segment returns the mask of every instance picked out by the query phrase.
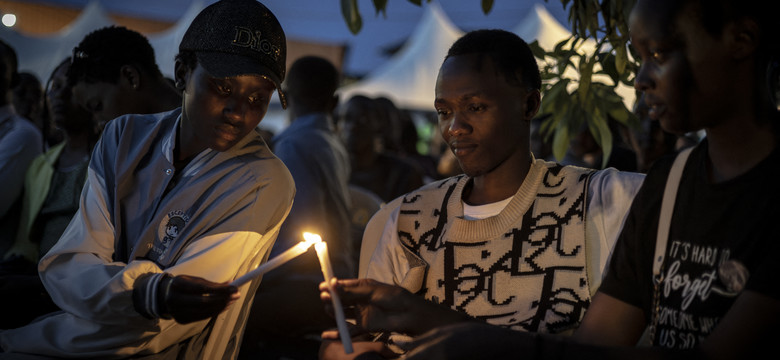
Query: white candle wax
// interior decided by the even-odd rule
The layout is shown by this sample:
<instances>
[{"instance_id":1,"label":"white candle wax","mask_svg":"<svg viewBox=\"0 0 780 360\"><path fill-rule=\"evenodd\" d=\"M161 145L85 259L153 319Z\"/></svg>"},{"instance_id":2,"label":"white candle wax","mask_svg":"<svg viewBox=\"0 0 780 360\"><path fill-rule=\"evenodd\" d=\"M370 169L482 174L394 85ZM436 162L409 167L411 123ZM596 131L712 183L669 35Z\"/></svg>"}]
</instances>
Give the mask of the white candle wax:
<instances>
[{"instance_id":1,"label":"white candle wax","mask_svg":"<svg viewBox=\"0 0 780 360\"><path fill-rule=\"evenodd\" d=\"M315 241L307 240L297 244L283 253L273 258L237 279L230 284L239 287L252 279L259 276L277 267L306 252Z\"/></svg>"},{"instance_id":2,"label":"white candle wax","mask_svg":"<svg viewBox=\"0 0 780 360\"><path fill-rule=\"evenodd\" d=\"M330 291L332 302L334 309L338 331L346 354L351 354L353 351L351 340L347 326L343 310L337 293L333 288L331 281L333 277L333 272L331 264L329 260L327 245L325 242L318 242L314 245L318 256L325 281Z\"/></svg>"}]
</instances>

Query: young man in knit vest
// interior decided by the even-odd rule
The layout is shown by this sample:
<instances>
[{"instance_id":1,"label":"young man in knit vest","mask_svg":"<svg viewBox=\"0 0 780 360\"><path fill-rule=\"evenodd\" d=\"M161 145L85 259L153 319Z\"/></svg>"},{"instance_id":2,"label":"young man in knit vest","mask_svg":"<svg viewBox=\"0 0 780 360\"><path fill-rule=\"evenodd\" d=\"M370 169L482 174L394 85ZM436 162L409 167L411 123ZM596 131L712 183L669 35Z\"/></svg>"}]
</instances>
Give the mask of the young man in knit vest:
<instances>
[{"instance_id":1,"label":"young man in knit vest","mask_svg":"<svg viewBox=\"0 0 780 360\"><path fill-rule=\"evenodd\" d=\"M467 34L452 45L441 67L437 81L435 105L443 138L450 146L465 173L424 186L390 203L374 216L364 235L361 276L369 279L339 281L338 286L346 304L358 304L358 325L369 331L388 331L416 335L438 326L474 318L514 330L548 333L569 333L578 326L599 283L613 245L632 200L642 181L642 175L608 169L603 171L567 166L535 159L529 149L530 124L539 109L541 80L537 65L528 45L516 35L502 30L479 30ZM383 342L355 342L356 352L388 351ZM336 358L344 354L339 342L325 342L323 350L326 358ZM370 242L376 242L375 251L371 252ZM329 299L329 293L323 292L323 300Z\"/></svg>"}]
</instances>

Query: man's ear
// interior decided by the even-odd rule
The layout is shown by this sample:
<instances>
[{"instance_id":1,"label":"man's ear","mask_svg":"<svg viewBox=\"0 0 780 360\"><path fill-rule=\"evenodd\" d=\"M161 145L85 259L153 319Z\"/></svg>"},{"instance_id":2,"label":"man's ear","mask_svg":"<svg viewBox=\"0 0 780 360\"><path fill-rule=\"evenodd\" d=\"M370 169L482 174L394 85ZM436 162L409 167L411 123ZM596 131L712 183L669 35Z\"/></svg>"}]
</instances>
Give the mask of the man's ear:
<instances>
[{"instance_id":1,"label":"man's ear","mask_svg":"<svg viewBox=\"0 0 780 360\"><path fill-rule=\"evenodd\" d=\"M764 39L760 39L761 32L757 23L752 19L747 17L743 17L727 25L724 34L727 45L731 50L730 52L735 59L744 59L755 54L761 41L767 41Z\"/></svg>"},{"instance_id":2,"label":"man's ear","mask_svg":"<svg viewBox=\"0 0 780 360\"><path fill-rule=\"evenodd\" d=\"M534 89L527 92L525 100L526 104L525 109L525 114L524 121L530 122L537 114L539 110L541 102L541 96L539 90Z\"/></svg>"},{"instance_id":3,"label":"man's ear","mask_svg":"<svg viewBox=\"0 0 780 360\"><path fill-rule=\"evenodd\" d=\"M188 66L183 62L179 60L176 60L175 63L174 78L175 82L175 86L179 91L184 91L187 83L188 74L190 70Z\"/></svg>"},{"instance_id":4,"label":"man's ear","mask_svg":"<svg viewBox=\"0 0 780 360\"><path fill-rule=\"evenodd\" d=\"M138 68L132 65L123 65L120 69L120 80L124 81L131 87L136 91L141 85L141 76L140 72Z\"/></svg>"}]
</instances>

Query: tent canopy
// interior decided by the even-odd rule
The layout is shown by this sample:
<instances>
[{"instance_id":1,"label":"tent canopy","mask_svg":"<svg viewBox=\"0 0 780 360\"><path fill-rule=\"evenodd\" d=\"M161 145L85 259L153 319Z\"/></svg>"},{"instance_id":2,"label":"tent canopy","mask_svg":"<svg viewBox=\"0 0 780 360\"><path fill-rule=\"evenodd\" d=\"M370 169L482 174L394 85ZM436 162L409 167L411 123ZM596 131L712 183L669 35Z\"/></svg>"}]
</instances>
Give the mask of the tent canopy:
<instances>
[{"instance_id":1,"label":"tent canopy","mask_svg":"<svg viewBox=\"0 0 780 360\"><path fill-rule=\"evenodd\" d=\"M455 27L437 3L430 3L420 22L409 39L399 52L375 71L368 75L365 79L341 89L340 94L341 99L345 101L354 95L360 94L372 97L385 96L392 100L397 106L409 109L433 111L434 90L439 68L449 48L455 40L462 36L463 32Z\"/></svg>"},{"instance_id":2,"label":"tent canopy","mask_svg":"<svg viewBox=\"0 0 780 360\"><path fill-rule=\"evenodd\" d=\"M345 101L352 95L361 94L373 97L385 96L391 99L400 107L414 110L433 111L433 102L435 95L435 83L439 68L448 49L464 32L453 23L437 1L423 4L423 13L401 50L376 68L361 80L340 89L341 100ZM58 63L71 54L72 50L85 35L94 30L115 24L99 1L90 1L81 14L73 23L59 32L49 36L27 36L5 27L0 27L0 37L15 48L19 57L20 71L30 71L44 81ZM193 0L188 8L168 30L146 36L155 50L157 63L165 76L173 77L175 55L178 51L178 44L190 22L211 0ZM542 3L535 3L525 17L512 28L506 28L528 41L537 40L544 49L551 50L557 42L570 36L570 32L553 17ZM617 89L628 105L633 104L633 91L624 86ZM341 50L335 52L333 62L339 64L344 52L344 44L337 44ZM271 100L276 103L278 98Z\"/></svg>"},{"instance_id":3,"label":"tent canopy","mask_svg":"<svg viewBox=\"0 0 780 360\"><path fill-rule=\"evenodd\" d=\"M457 28L437 3L433 2L428 5L420 22L402 49L384 64L362 80L344 87L339 91L342 102L357 94L375 97L385 96L394 101L397 106L411 110L434 111L435 85L439 68L449 48L464 32ZM511 31L530 43L536 40L543 49L551 51L557 43L570 37L571 33L552 16L543 5L537 3L527 15ZM629 109L634 99L633 91L628 87L620 86L617 93L623 96ZM595 42L589 41L582 46L582 50L592 52L595 48ZM576 71L571 70L567 77L578 77Z\"/></svg>"}]
</instances>

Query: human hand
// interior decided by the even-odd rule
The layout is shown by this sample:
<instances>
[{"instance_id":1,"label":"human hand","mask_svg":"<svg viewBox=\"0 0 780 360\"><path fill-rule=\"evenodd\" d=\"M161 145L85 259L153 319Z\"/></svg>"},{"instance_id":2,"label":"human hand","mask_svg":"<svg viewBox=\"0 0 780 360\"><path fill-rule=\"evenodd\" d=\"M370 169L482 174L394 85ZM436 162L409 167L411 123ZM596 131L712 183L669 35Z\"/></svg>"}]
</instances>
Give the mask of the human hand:
<instances>
[{"instance_id":1,"label":"human hand","mask_svg":"<svg viewBox=\"0 0 780 360\"><path fill-rule=\"evenodd\" d=\"M392 359L398 355L388 349L386 345L381 342L369 341L353 338L353 352L350 354L346 354L343 345L340 340L338 331L334 330L330 330L322 332L322 342L320 346L319 355L319 360L350 360L354 359L361 360L384 359Z\"/></svg>"},{"instance_id":2,"label":"human hand","mask_svg":"<svg viewBox=\"0 0 780 360\"><path fill-rule=\"evenodd\" d=\"M384 331L395 332L413 335L423 333L435 327L457 322L468 321L474 321L470 317L441 305L433 303L411 293L402 287L383 283L370 279L357 279L339 280L333 279L332 286L338 293L343 305L355 308L357 325L368 331ZM326 282L320 283L321 298L328 312L332 313L329 289Z\"/></svg>"},{"instance_id":3,"label":"human hand","mask_svg":"<svg viewBox=\"0 0 780 360\"><path fill-rule=\"evenodd\" d=\"M160 292L163 302L162 314L170 315L177 323L185 324L209 318L220 313L241 297L237 287L224 283L215 283L202 278L186 275L179 275L174 277L164 276L159 285Z\"/></svg>"},{"instance_id":4,"label":"human hand","mask_svg":"<svg viewBox=\"0 0 780 360\"><path fill-rule=\"evenodd\" d=\"M417 297L400 287L383 283L370 279L355 279L341 280L333 279L332 286L338 293L343 305L348 308L354 308L358 326L367 331L385 331L408 332L415 328L415 319L409 316L415 306L425 299ZM326 282L322 282L319 288L321 292L321 298L328 312L332 314L333 310L329 289Z\"/></svg>"}]
</instances>

